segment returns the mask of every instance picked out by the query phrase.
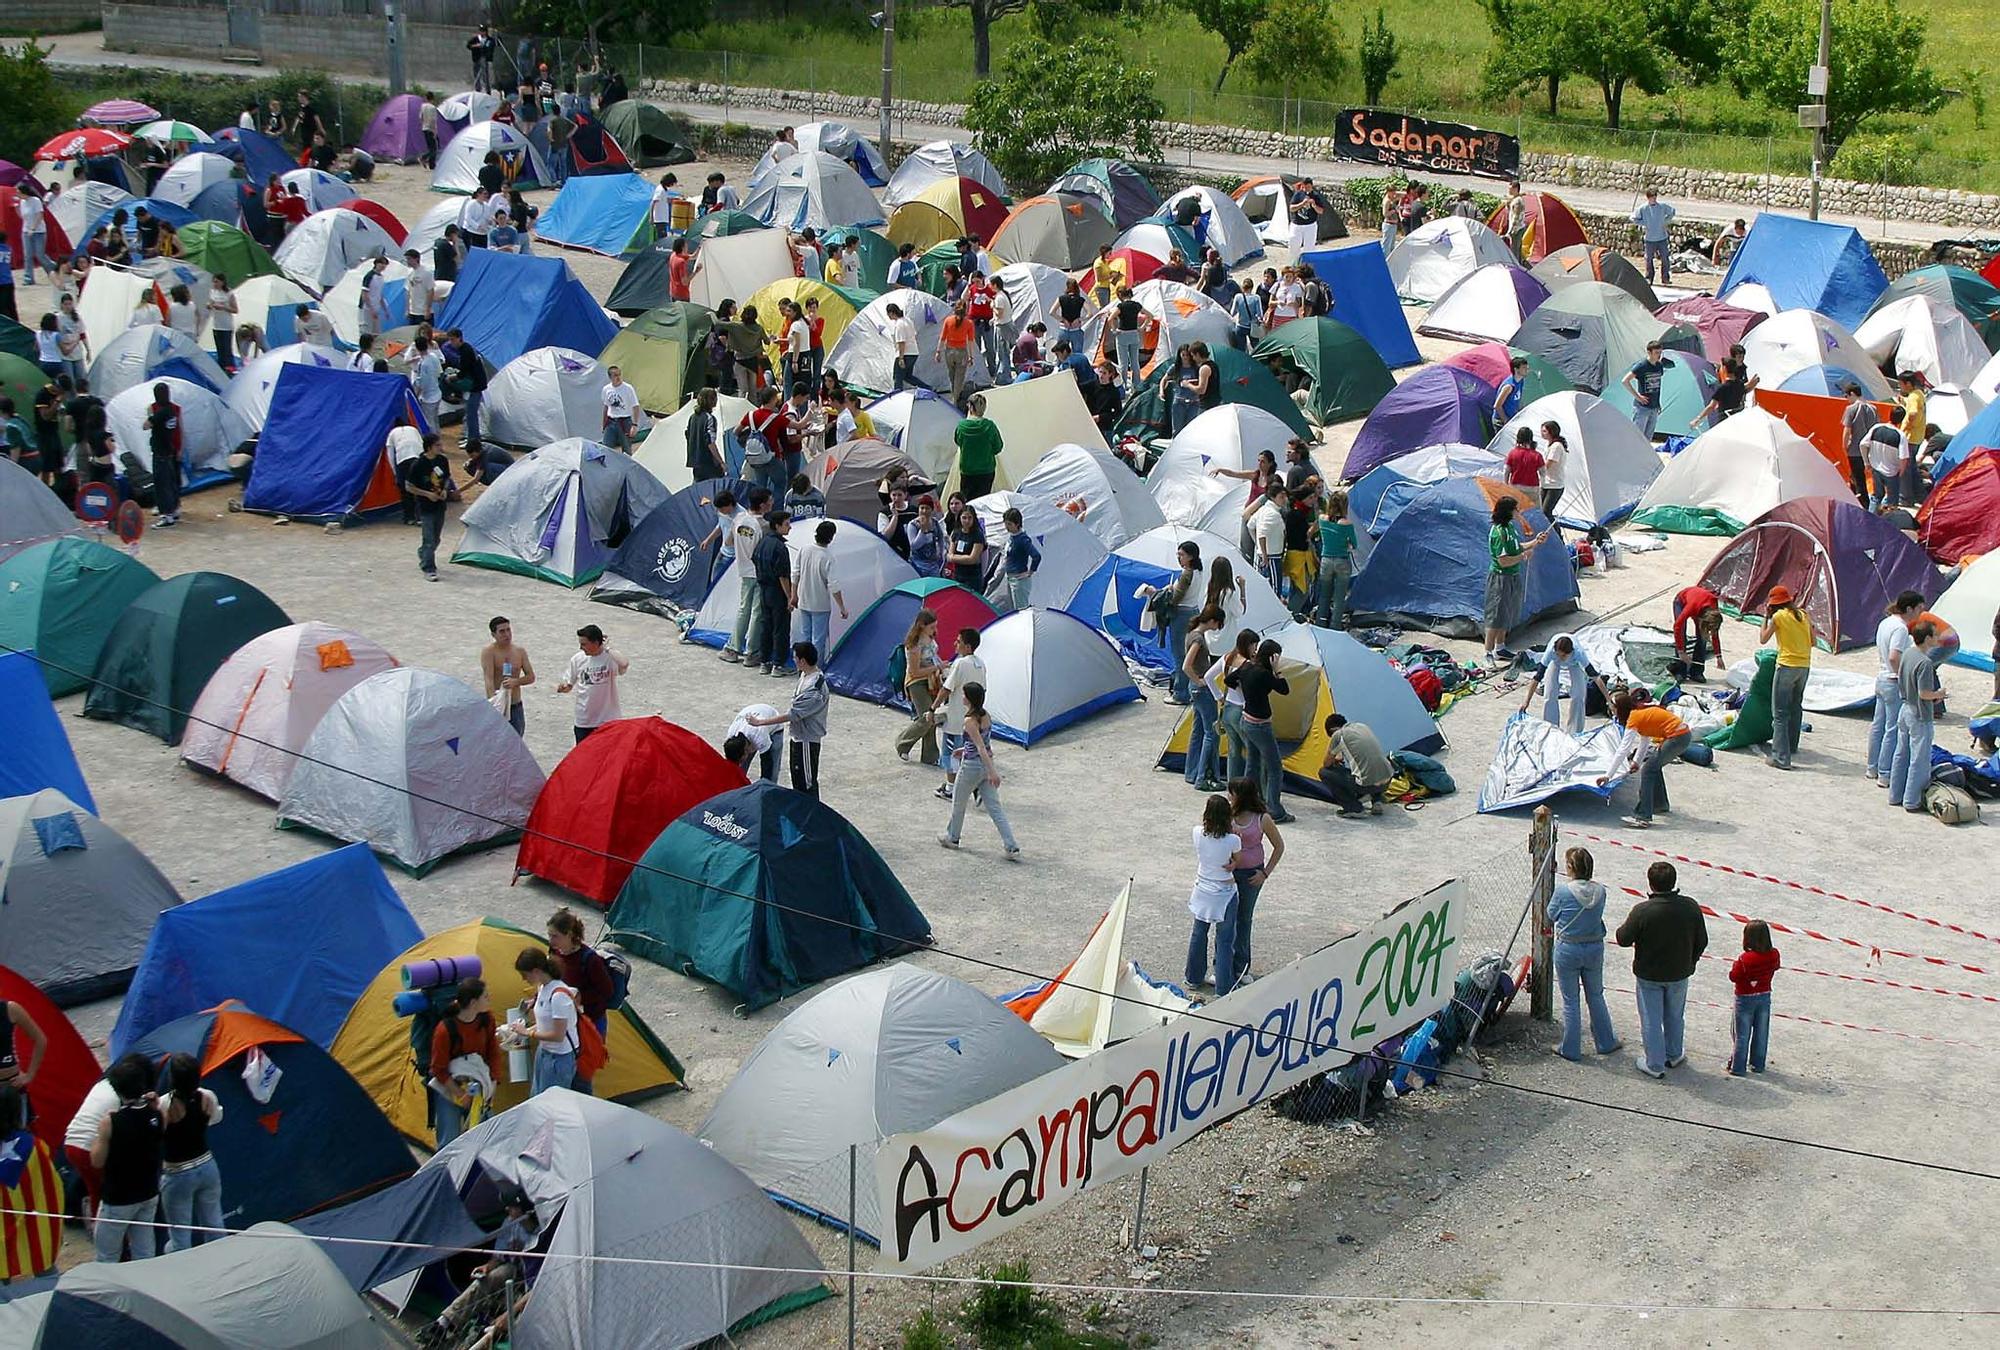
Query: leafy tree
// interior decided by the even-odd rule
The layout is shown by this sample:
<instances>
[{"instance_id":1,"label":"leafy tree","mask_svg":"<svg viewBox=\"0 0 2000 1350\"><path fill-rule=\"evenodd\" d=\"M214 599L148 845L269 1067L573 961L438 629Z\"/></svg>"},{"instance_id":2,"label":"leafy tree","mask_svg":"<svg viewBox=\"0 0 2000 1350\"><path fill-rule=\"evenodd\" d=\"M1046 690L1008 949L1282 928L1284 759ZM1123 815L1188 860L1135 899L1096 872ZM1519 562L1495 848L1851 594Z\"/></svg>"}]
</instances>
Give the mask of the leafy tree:
<instances>
[{"instance_id":1,"label":"leafy tree","mask_svg":"<svg viewBox=\"0 0 2000 1350\"><path fill-rule=\"evenodd\" d=\"M47 62L47 51L31 38L14 48L0 46L0 157L25 165L32 162L34 150L50 137L71 126L81 106L59 83Z\"/></svg>"},{"instance_id":2,"label":"leafy tree","mask_svg":"<svg viewBox=\"0 0 2000 1350\"><path fill-rule=\"evenodd\" d=\"M982 80L989 75L991 64L991 25L999 19L1026 10L1031 0L945 0L945 7L966 9L970 15L973 44L974 74Z\"/></svg>"},{"instance_id":3,"label":"leafy tree","mask_svg":"<svg viewBox=\"0 0 2000 1350\"><path fill-rule=\"evenodd\" d=\"M1500 98L1529 85L1545 85L1548 116L1557 116L1560 88L1567 71L1559 55L1558 31L1541 0L1479 0L1497 41L1488 54L1482 73L1481 93L1490 98Z\"/></svg>"},{"instance_id":4,"label":"leafy tree","mask_svg":"<svg viewBox=\"0 0 2000 1350\"><path fill-rule=\"evenodd\" d=\"M1153 126L1165 112L1154 92L1155 72L1127 67L1119 47L1104 38L1086 38L1058 46L1033 36L1013 45L1002 59L997 77L979 81L968 107L965 124L976 134L980 147L1011 184L1044 185L1080 159L1100 156L1151 159L1160 153ZM1051 97L1052 80L1059 75L1060 97Z\"/></svg>"},{"instance_id":5,"label":"leafy tree","mask_svg":"<svg viewBox=\"0 0 2000 1350\"><path fill-rule=\"evenodd\" d=\"M592 49L600 49L607 26L620 41L630 38L660 41L701 27L709 17L707 0L583 0L512 0L502 8L500 23L515 32L584 39Z\"/></svg>"},{"instance_id":6,"label":"leafy tree","mask_svg":"<svg viewBox=\"0 0 2000 1350\"><path fill-rule=\"evenodd\" d=\"M1258 80L1281 85L1284 98L1289 101L1295 88L1313 87L1338 78L1345 60L1340 48L1341 30L1328 0L1272 0L1252 32L1251 42L1243 57L1244 67Z\"/></svg>"},{"instance_id":7,"label":"leafy tree","mask_svg":"<svg viewBox=\"0 0 2000 1350\"><path fill-rule=\"evenodd\" d=\"M1254 31L1267 12L1264 0L1188 0L1187 8L1200 25L1220 38L1225 44L1226 54L1215 83L1215 90L1220 90L1232 64L1248 50L1252 44Z\"/></svg>"},{"instance_id":8,"label":"leafy tree","mask_svg":"<svg viewBox=\"0 0 2000 1350\"><path fill-rule=\"evenodd\" d=\"M1723 71L1731 47L1739 40L1750 10L1751 0L1654 0L1651 10L1661 46L1697 84L1712 81Z\"/></svg>"},{"instance_id":9,"label":"leafy tree","mask_svg":"<svg viewBox=\"0 0 2000 1350\"><path fill-rule=\"evenodd\" d=\"M1935 70L1922 60L1927 22L1915 7L1900 7L1891 0L1836 0L1832 33L1827 138L1835 149L1869 118L1884 112L1927 112L1939 105L1944 91ZM1816 62L1819 6L1811 0L1757 0L1727 73L1739 93L1753 94L1774 107L1789 109L1804 101L1807 71Z\"/></svg>"},{"instance_id":10,"label":"leafy tree","mask_svg":"<svg viewBox=\"0 0 2000 1350\"><path fill-rule=\"evenodd\" d=\"M1569 74L1596 82L1604 100L1609 127L1620 126L1623 96L1629 86L1656 93L1665 88L1670 66L1650 0L1506 0L1506 30L1496 32L1501 41L1489 56L1482 80L1488 94L1500 94L1532 83L1546 84L1551 117L1555 115L1561 80Z\"/></svg>"},{"instance_id":11,"label":"leafy tree","mask_svg":"<svg viewBox=\"0 0 2000 1350\"><path fill-rule=\"evenodd\" d=\"M1396 37L1387 26L1384 10L1378 7L1372 26L1364 20L1359 49L1360 65L1365 91L1365 102L1372 106L1379 102L1389 80L1397 70L1400 54Z\"/></svg>"}]
</instances>

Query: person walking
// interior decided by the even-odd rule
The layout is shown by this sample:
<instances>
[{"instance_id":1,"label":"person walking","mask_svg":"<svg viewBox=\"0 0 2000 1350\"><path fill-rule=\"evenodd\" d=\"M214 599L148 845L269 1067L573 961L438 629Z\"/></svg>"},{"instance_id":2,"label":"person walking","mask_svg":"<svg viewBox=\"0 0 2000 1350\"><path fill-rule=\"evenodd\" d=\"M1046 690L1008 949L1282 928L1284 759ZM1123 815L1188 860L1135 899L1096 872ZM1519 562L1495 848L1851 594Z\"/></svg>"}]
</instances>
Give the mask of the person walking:
<instances>
[{"instance_id":1,"label":"person walking","mask_svg":"<svg viewBox=\"0 0 2000 1350\"><path fill-rule=\"evenodd\" d=\"M1229 300L1228 308L1233 325L1232 344L1242 351L1248 352L1261 334L1264 318L1264 304L1252 279L1246 277ZM1136 388L1136 370L1134 382Z\"/></svg>"},{"instance_id":2,"label":"person walking","mask_svg":"<svg viewBox=\"0 0 2000 1350\"><path fill-rule=\"evenodd\" d=\"M434 91L425 91L419 110L419 127L425 143L425 151L421 162L425 168L435 171L439 147L437 131L439 112Z\"/></svg>"},{"instance_id":3,"label":"person walking","mask_svg":"<svg viewBox=\"0 0 2000 1350\"><path fill-rule=\"evenodd\" d=\"M1773 735L1768 760L1775 769L1789 770L1799 745L1803 719L1803 704L1811 666L1814 631L1810 617L1795 603L1791 591L1783 585L1773 586L1767 594L1767 614L1760 631L1760 642L1776 641L1777 659L1772 694Z\"/></svg>"},{"instance_id":4,"label":"person walking","mask_svg":"<svg viewBox=\"0 0 2000 1350\"><path fill-rule=\"evenodd\" d=\"M538 946L528 946L517 954L513 968L531 987L531 1000L525 998L508 1030L515 1039L532 1043L535 1049L530 1096L555 1087L570 1088L575 1080L580 1041L576 992L561 981L552 956Z\"/></svg>"},{"instance_id":5,"label":"person walking","mask_svg":"<svg viewBox=\"0 0 2000 1350\"><path fill-rule=\"evenodd\" d=\"M1503 229L1508 244L1523 267L1528 266L1529 262L1525 250L1525 238L1528 227L1527 203L1519 180L1513 180L1509 183L1504 203Z\"/></svg>"},{"instance_id":6,"label":"person walking","mask_svg":"<svg viewBox=\"0 0 2000 1350\"><path fill-rule=\"evenodd\" d=\"M1294 818L1282 808L1283 758L1272 725L1272 694L1287 695L1290 691L1289 681L1275 670L1281 647L1274 639L1261 641L1251 659L1224 674L1224 685L1240 690L1244 698L1241 726L1249 758L1246 775L1261 782L1271 815L1280 824L1290 823Z\"/></svg>"},{"instance_id":7,"label":"person walking","mask_svg":"<svg viewBox=\"0 0 2000 1350\"><path fill-rule=\"evenodd\" d=\"M1594 860L1587 848L1571 847L1565 853L1565 879L1556 884L1547 903L1547 922L1554 935L1553 968L1562 1001L1562 1039L1554 1052L1575 1063L1581 1060L1582 1011L1587 1006L1594 1048L1602 1056L1622 1049L1604 997L1603 974L1606 888L1593 880Z\"/></svg>"},{"instance_id":8,"label":"person walking","mask_svg":"<svg viewBox=\"0 0 2000 1350\"><path fill-rule=\"evenodd\" d=\"M1672 711L1653 702L1650 692L1642 687L1619 693L1613 704L1615 719L1626 729L1613 761L1620 775L1640 774L1638 801L1634 813L1621 819L1630 828L1643 829L1651 827L1655 812L1670 813L1671 806L1664 776L1665 765L1678 760L1692 742L1692 730ZM1610 775L1596 779L1598 787L1608 786Z\"/></svg>"},{"instance_id":9,"label":"person walking","mask_svg":"<svg viewBox=\"0 0 2000 1350\"><path fill-rule=\"evenodd\" d=\"M607 369L608 381L600 390L602 410L602 433L599 441L606 446L630 454L634 445L633 432L639 409L639 400L635 388L624 381L621 368L614 364Z\"/></svg>"},{"instance_id":10,"label":"person walking","mask_svg":"<svg viewBox=\"0 0 2000 1350\"><path fill-rule=\"evenodd\" d=\"M622 717L616 681L629 671L629 662L609 646L607 637L597 624L587 624L577 630L579 650L571 657L562 680L556 687L557 694L574 693L573 731L575 743L580 743L601 726Z\"/></svg>"},{"instance_id":11,"label":"person walking","mask_svg":"<svg viewBox=\"0 0 2000 1350\"><path fill-rule=\"evenodd\" d=\"M1539 479L1540 508L1544 516L1552 523L1556 518L1556 508L1566 489L1566 468L1569 448L1560 423L1547 419L1541 426L1542 443L1540 449L1543 461Z\"/></svg>"},{"instance_id":12,"label":"person walking","mask_svg":"<svg viewBox=\"0 0 2000 1350\"><path fill-rule=\"evenodd\" d=\"M967 414L954 429L954 442L957 448L961 490L969 501L991 493L999 459L1004 450L1004 441L998 424L986 417L987 401L984 393L974 393L967 404Z\"/></svg>"},{"instance_id":13,"label":"person walking","mask_svg":"<svg viewBox=\"0 0 2000 1350\"><path fill-rule=\"evenodd\" d=\"M1660 202L1657 189L1649 187L1645 193L1645 202L1631 213L1629 222L1640 227L1643 253L1643 270L1647 282L1655 281L1655 263L1658 265L1657 283L1664 286L1669 280L1670 251L1670 228L1676 214L1675 208Z\"/></svg>"},{"instance_id":14,"label":"person walking","mask_svg":"<svg viewBox=\"0 0 2000 1350\"><path fill-rule=\"evenodd\" d=\"M801 640L823 652L831 650L831 619L836 609L844 623L850 618L838 581L834 576L830 546L838 531L835 521L822 519L815 526L811 543L798 550L793 569L794 590Z\"/></svg>"},{"instance_id":15,"label":"person walking","mask_svg":"<svg viewBox=\"0 0 2000 1350\"><path fill-rule=\"evenodd\" d=\"M107 1263L116 1263L129 1246L131 1260L149 1259L156 1253L156 1226L163 1161L165 1121L157 1094L150 1088L149 1063L138 1056L126 1056L113 1065L107 1075L116 1103L101 1120L89 1148L89 1161L101 1176L100 1199L92 1229L94 1259Z\"/></svg>"},{"instance_id":16,"label":"person walking","mask_svg":"<svg viewBox=\"0 0 2000 1350\"><path fill-rule=\"evenodd\" d=\"M1144 321L1144 309L1136 299L1130 285L1118 289L1116 301L1112 308L1111 326L1121 394L1129 400L1140 386L1142 365L1142 325Z\"/></svg>"},{"instance_id":17,"label":"person walking","mask_svg":"<svg viewBox=\"0 0 2000 1350\"><path fill-rule=\"evenodd\" d=\"M51 276L55 274L56 266L46 249L46 205L41 196L33 192L20 192L16 198L20 239L20 260L25 272L24 285L33 286L36 281L36 265L38 261Z\"/></svg>"},{"instance_id":18,"label":"person walking","mask_svg":"<svg viewBox=\"0 0 2000 1350\"><path fill-rule=\"evenodd\" d=\"M215 1093L201 1085L201 1068L192 1055L177 1052L168 1058L167 1073L170 1090L162 1104L165 1123L162 1138L161 1207L169 1230L164 1252L184 1250L201 1243L219 1241L225 1235L221 1174L207 1142L208 1128L222 1122L224 1111Z\"/></svg>"},{"instance_id":19,"label":"person walking","mask_svg":"<svg viewBox=\"0 0 2000 1350\"><path fill-rule=\"evenodd\" d=\"M486 696L491 702L505 692L505 717L518 734L525 735L525 715L521 689L535 682L535 674L526 649L515 643L511 621L504 616L496 616L489 620L490 642L481 650L480 661Z\"/></svg>"},{"instance_id":20,"label":"person walking","mask_svg":"<svg viewBox=\"0 0 2000 1350\"><path fill-rule=\"evenodd\" d=\"M1677 871L1671 862L1656 861L1647 868L1648 896L1633 907L1614 935L1617 946L1633 948L1633 969L1643 1048L1634 1065L1643 1073L1655 1079L1664 1079L1666 1069L1685 1063L1684 1014L1688 983L1707 944L1708 935L1699 905L1677 891Z\"/></svg>"},{"instance_id":21,"label":"person walking","mask_svg":"<svg viewBox=\"0 0 2000 1350\"><path fill-rule=\"evenodd\" d=\"M744 664L760 664L762 674L781 678L788 674L791 616L797 595L792 582L790 552L787 542L790 526L789 513L777 509L768 514L765 534L756 541L751 560L759 591L757 627Z\"/></svg>"},{"instance_id":22,"label":"person walking","mask_svg":"<svg viewBox=\"0 0 2000 1350\"><path fill-rule=\"evenodd\" d=\"M954 658L943 676L941 696L943 708L940 724L942 728L943 759L946 779L935 795L948 800L956 784L959 758L956 753L960 747L966 704L963 692L968 685L979 684L984 690L987 686L987 672L983 660L977 653L982 640L979 630L968 627L960 629L955 638Z\"/></svg>"},{"instance_id":23,"label":"person walking","mask_svg":"<svg viewBox=\"0 0 2000 1350\"><path fill-rule=\"evenodd\" d=\"M960 298L941 323L933 354L942 364L946 372L952 403L964 405L964 392L970 371L972 354L977 335L975 327L969 316L967 302Z\"/></svg>"},{"instance_id":24,"label":"person walking","mask_svg":"<svg viewBox=\"0 0 2000 1350\"><path fill-rule=\"evenodd\" d=\"M953 812L938 843L951 851L959 848L964 818L971 802L977 799L992 821L1003 845L1003 856L1010 862L1020 862L1023 856L1000 798L1002 779L994 757L991 716L985 707L986 687L975 680L964 685L960 691L964 707L960 735L951 752L953 773L949 795Z\"/></svg>"},{"instance_id":25,"label":"person walking","mask_svg":"<svg viewBox=\"0 0 2000 1350\"><path fill-rule=\"evenodd\" d=\"M1729 975L1734 987L1732 1056L1724 1067L1730 1076L1741 1078L1748 1072L1762 1073L1766 1070L1773 980L1781 965L1780 955L1773 945L1767 921L1751 920L1743 926L1743 951L1731 965Z\"/></svg>"},{"instance_id":26,"label":"person walking","mask_svg":"<svg viewBox=\"0 0 2000 1350\"><path fill-rule=\"evenodd\" d=\"M442 441L433 431L424 440L422 453L398 466L399 486L416 504L420 534L418 553L419 568L429 582L439 581L436 565L436 552L446 520L446 508L451 482L449 466L444 456Z\"/></svg>"},{"instance_id":27,"label":"person walking","mask_svg":"<svg viewBox=\"0 0 2000 1350\"><path fill-rule=\"evenodd\" d=\"M1588 686L1595 683L1608 708L1612 699L1609 685L1578 648L1572 635L1564 632L1551 640L1532 677L1520 708L1521 713L1528 713L1538 691L1544 695L1543 717L1550 725L1562 726L1561 700L1566 693L1569 699L1568 730L1572 736L1582 736L1585 724Z\"/></svg>"},{"instance_id":28,"label":"person walking","mask_svg":"<svg viewBox=\"0 0 2000 1350\"><path fill-rule=\"evenodd\" d=\"M432 1031L428 1062L428 1086L436 1149L442 1149L464 1132L476 1103L483 1102L490 1111L498 1084L504 1081L502 1058L486 982L476 976L461 980Z\"/></svg>"},{"instance_id":29,"label":"person walking","mask_svg":"<svg viewBox=\"0 0 2000 1350\"><path fill-rule=\"evenodd\" d=\"M1002 517L1005 536L1002 566L1010 612L1030 608L1033 578L1042 561L1042 554L1034 538L1025 531L1022 513L1017 507L1008 507Z\"/></svg>"},{"instance_id":30,"label":"person walking","mask_svg":"<svg viewBox=\"0 0 2000 1350\"><path fill-rule=\"evenodd\" d=\"M1906 591L1897 596L1878 625L1875 641L1878 667L1875 678L1875 700L1865 770L1868 779L1884 787L1888 785L1900 722L1901 700L1900 668L1903 656L1912 646L1911 630L1924 609L1924 599L1920 592Z\"/></svg>"},{"instance_id":31,"label":"person walking","mask_svg":"<svg viewBox=\"0 0 2000 1350\"><path fill-rule=\"evenodd\" d=\"M1492 508L1489 533L1489 568L1483 615L1485 630L1485 663L1490 666L1514 656L1505 646L1510 631L1520 620L1527 585L1523 567L1531 555L1551 536L1553 525L1523 542L1515 522L1519 508L1519 499L1510 495L1500 497Z\"/></svg>"},{"instance_id":32,"label":"person walking","mask_svg":"<svg viewBox=\"0 0 2000 1350\"><path fill-rule=\"evenodd\" d=\"M171 388L166 382L159 382L153 388L154 399L148 408L145 421L152 463L156 512L153 524L161 529L180 524L181 459L182 449L182 409L173 401Z\"/></svg>"},{"instance_id":33,"label":"person walking","mask_svg":"<svg viewBox=\"0 0 2000 1350\"><path fill-rule=\"evenodd\" d=\"M907 387L928 389L928 385L915 374L918 351L917 333L913 322L907 317L899 304L885 304L884 313L888 321L886 333L893 347L892 393Z\"/></svg>"},{"instance_id":34,"label":"person walking","mask_svg":"<svg viewBox=\"0 0 2000 1350\"><path fill-rule=\"evenodd\" d=\"M920 763L934 767L939 763L937 731L940 719L933 713L947 668L940 662L936 637L938 619L936 613L926 608L918 611L901 644L902 660L899 680L904 697L911 705L913 716L894 741L897 756L907 762L912 748L921 743Z\"/></svg>"},{"instance_id":35,"label":"person walking","mask_svg":"<svg viewBox=\"0 0 2000 1350\"><path fill-rule=\"evenodd\" d=\"M1921 620L1911 627L1911 647L1901 654L1898 679L1901 704L1898 716L1898 730L1888 783L1889 801L1913 814L1924 812L1923 797L1931 776L1931 750L1934 743L1936 711L1945 699L1932 649L1937 630L1930 620Z\"/></svg>"},{"instance_id":36,"label":"person walking","mask_svg":"<svg viewBox=\"0 0 2000 1350\"><path fill-rule=\"evenodd\" d=\"M1219 944L1232 952L1232 989L1250 981L1254 916L1260 893L1284 857L1285 845L1275 817L1268 810L1261 788L1253 778L1239 778L1226 785L1232 814L1230 828L1239 838L1239 850L1230 871L1236 892L1234 907L1223 925L1229 930Z\"/></svg>"},{"instance_id":37,"label":"person walking","mask_svg":"<svg viewBox=\"0 0 2000 1350\"><path fill-rule=\"evenodd\" d=\"M1220 744L1218 727L1220 688L1218 674L1208 648L1209 634L1221 631L1225 620L1220 610L1210 605L1198 612L1190 624L1180 669L1191 690L1192 723L1184 762L1184 782L1204 792L1219 791L1224 784L1219 776Z\"/></svg>"},{"instance_id":38,"label":"person walking","mask_svg":"<svg viewBox=\"0 0 2000 1350\"><path fill-rule=\"evenodd\" d=\"M1233 812L1229 797L1217 793L1206 798L1200 823L1191 831L1197 868L1188 903L1193 922L1184 972L1184 984L1192 991L1212 984L1219 998L1228 993L1235 983L1234 926L1229 922L1238 898L1234 874L1240 858L1241 838L1231 830ZM1211 929L1217 930L1213 981L1209 974L1209 939Z\"/></svg>"}]
</instances>

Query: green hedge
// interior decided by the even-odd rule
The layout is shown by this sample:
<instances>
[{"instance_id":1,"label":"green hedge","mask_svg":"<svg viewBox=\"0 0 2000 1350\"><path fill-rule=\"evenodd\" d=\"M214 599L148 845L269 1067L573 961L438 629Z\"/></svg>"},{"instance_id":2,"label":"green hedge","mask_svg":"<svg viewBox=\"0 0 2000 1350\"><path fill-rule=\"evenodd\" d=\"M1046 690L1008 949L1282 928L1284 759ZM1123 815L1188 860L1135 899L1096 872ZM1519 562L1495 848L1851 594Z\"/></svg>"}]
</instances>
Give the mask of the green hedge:
<instances>
[{"instance_id":1,"label":"green hedge","mask_svg":"<svg viewBox=\"0 0 2000 1350\"><path fill-rule=\"evenodd\" d=\"M254 100L261 111L270 98L277 97L288 114L295 108L297 92L305 88L335 131L351 141L358 140L378 107L389 96L386 87L337 82L325 72L298 70L260 79L136 69L103 71L61 67L56 71L59 83L73 94L77 111L106 98L131 98L150 105L164 115L210 130L234 125L246 101Z\"/></svg>"}]
</instances>

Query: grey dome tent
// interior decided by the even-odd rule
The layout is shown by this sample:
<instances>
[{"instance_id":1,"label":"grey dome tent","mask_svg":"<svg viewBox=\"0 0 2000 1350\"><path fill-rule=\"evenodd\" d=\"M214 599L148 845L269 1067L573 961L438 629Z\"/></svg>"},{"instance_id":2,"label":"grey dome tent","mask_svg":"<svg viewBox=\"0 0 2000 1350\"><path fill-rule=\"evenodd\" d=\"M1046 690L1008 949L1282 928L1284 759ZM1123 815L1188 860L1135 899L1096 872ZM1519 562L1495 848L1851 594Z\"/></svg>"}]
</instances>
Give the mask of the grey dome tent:
<instances>
[{"instance_id":1,"label":"grey dome tent","mask_svg":"<svg viewBox=\"0 0 2000 1350\"><path fill-rule=\"evenodd\" d=\"M43 540L70 534L82 534L83 528L57 495L34 474L7 457L0 455L0 560Z\"/></svg>"},{"instance_id":2,"label":"grey dome tent","mask_svg":"<svg viewBox=\"0 0 2000 1350\"><path fill-rule=\"evenodd\" d=\"M61 1007L81 1003L126 989L142 956L158 913L181 903L182 897L144 854L109 825L52 787L35 793L0 800L0 962L31 981Z\"/></svg>"},{"instance_id":3,"label":"grey dome tent","mask_svg":"<svg viewBox=\"0 0 2000 1350\"><path fill-rule=\"evenodd\" d=\"M1644 358L1648 341L1659 340L1667 350L1701 356L1701 336L1691 325L1663 323L1629 294L1610 282L1579 281L1556 290L1525 318L1508 345L1549 362L1578 388L1594 394L1618 383L1634 363Z\"/></svg>"}]
</instances>

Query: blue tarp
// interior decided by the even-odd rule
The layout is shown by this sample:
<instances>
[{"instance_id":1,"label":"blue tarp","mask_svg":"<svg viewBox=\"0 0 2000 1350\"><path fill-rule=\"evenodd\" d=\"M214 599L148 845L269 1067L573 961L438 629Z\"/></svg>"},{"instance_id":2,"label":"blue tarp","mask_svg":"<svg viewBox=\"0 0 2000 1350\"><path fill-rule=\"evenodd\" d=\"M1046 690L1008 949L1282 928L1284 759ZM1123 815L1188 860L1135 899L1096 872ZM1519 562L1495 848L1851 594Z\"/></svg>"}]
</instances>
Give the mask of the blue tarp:
<instances>
[{"instance_id":1,"label":"blue tarp","mask_svg":"<svg viewBox=\"0 0 2000 1350\"><path fill-rule=\"evenodd\" d=\"M7 752L0 755L0 797L28 795L53 787L93 814L97 811L52 701L40 668L30 654L11 652L0 656L0 707L7 710Z\"/></svg>"},{"instance_id":2,"label":"blue tarp","mask_svg":"<svg viewBox=\"0 0 2000 1350\"><path fill-rule=\"evenodd\" d=\"M1359 332L1391 369L1419 363L1421 358L1386 265L1386 258L1378 244L1363 243L1336 248L1307 251L1301 261L1310 264L1329 292L1331 306L1326 317L1337 319Z\"/></svg>"},{"instance_id":3,"label":"blue tarp","mask_svg":"<svg viewBox=\"0 0 2000 1350\"><path fill-rule=\"evenodd\" d=\"M156 1028L233 998L327 1048L364 989L384 967L424 937L367 845L356 843L162 912L126 995L110 1042L114 1059Z\"/></svg>"},{"instance_id":4,"label":"blue tarp","mask_svg":"<svg viewBox=\"0 0 2000 1350\"><path fill-rule=\"evenodd\" d=\"M526 352L550 345L594 355L604 350L619 329L561 259L471 249L467 254L457 281L435 323L438 330L459 329L496 370Z\"/></svg>"},{"instance_id":5,"label":"blue tarp","mask_svg":"<svg viewBox=\"0 0 2000 1350\"><path fill-rule=\"evenodd\" d=\"M302 1233L321 1239L350 1239L346 1241L323 1241L318 1245L358 1293L368 1291L398 1276L443 1259L457 1250L481 1245L489 1236L470 1218L447 1169L430 1166L401 1182L351 1204L304 1218L293 1225Z\"/></svg>"},{"instance_id":6,"label":"blue tarp","mask_svg":"<svg viewBox=\"0 0 2000 1350\"><path fill-rule=\"evenodd\" d=\"M1760 213L1734 256L1717 294L1726 298L1733 286L1753 282L1765 286L1781 309L1802 308L1819 312L1851 330L1859 326L1878 297L1889 287L1888 278L1856 228L1769 213Z\"/></svg>"},{"instance_id":7,"label":"blue tarp","mask_svg":"<svg viewBox=\"0 0 2000 1350\"><path fill-rule=\"evenodd\" d=\"M401 420L430 431L404 375L355 372L293 363L284 366L275 385L244 498L244 509L310 518L334 518L399 502L394 493L385 501L367 501L368 490L383 459L388 432Z\"/></svg>"},{"instance_id":8,"label":"blue tarp","mask_svg":"<svg viewBox=\"0 0 2000 1350\"><path fill-rule=\"evenodd\" d=\"M645 227L649 220L653 186L635 173L576 176L569 179L535 221L536 239L583 249L614 257L630 254L651 241Z\"/></svg>"}]
</instances>

